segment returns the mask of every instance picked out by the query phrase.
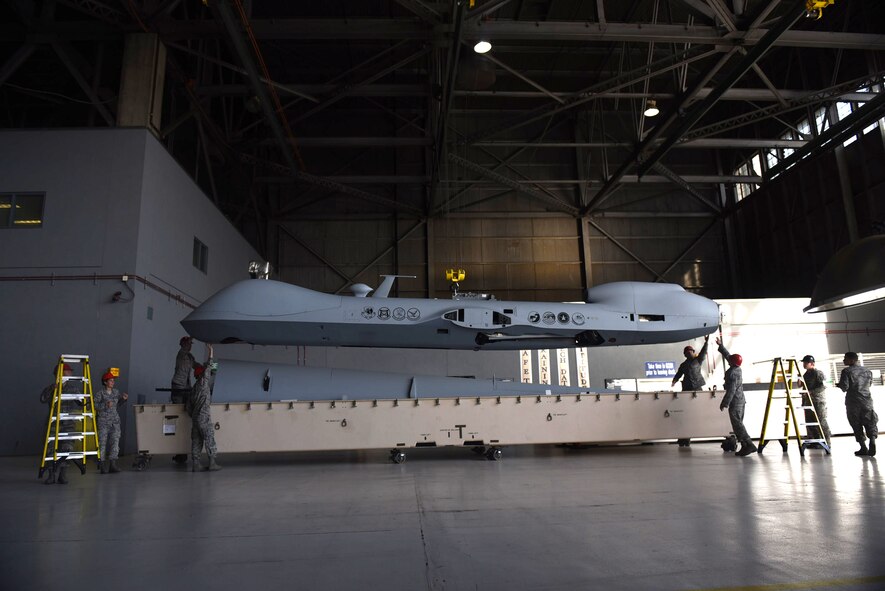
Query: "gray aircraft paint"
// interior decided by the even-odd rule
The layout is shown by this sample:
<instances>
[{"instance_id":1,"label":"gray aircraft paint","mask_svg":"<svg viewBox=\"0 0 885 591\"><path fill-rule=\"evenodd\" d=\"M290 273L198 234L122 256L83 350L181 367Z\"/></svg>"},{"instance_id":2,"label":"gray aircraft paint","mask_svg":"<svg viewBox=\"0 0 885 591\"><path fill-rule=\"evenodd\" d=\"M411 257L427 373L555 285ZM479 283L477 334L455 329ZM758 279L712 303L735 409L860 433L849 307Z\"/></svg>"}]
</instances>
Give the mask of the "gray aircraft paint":
<instances>
[{"instance_id":1,"label":"gray aircraft paint","mask_svg":"<svg viewBox=\"0 0 885 591\"><path fill-rule=\"evenodd\" d=\"M238 282L216 293L181 321L188 334L206 343L243 342L265 345L291 345L496 350L510 350L630 345L678 342L713 333L720 321L717 303L672 284L621 282L600 285L587 290L588 303L502 301L465 294L448 299L387 298L392 278L388 277L373 297L365 297L370 288L355 285L354 296L328 295L286 283L257 279Z\"/></svg>"}]
</instances>

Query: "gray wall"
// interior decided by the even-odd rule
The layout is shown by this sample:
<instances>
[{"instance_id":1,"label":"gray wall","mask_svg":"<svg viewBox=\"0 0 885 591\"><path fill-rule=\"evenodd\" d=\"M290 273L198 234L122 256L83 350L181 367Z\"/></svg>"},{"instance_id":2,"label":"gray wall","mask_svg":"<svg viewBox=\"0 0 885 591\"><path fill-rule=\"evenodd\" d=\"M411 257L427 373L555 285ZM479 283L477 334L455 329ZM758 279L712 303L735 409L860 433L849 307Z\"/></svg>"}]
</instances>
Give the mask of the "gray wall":
<instances>
[{"instance_id":1,"label":"gray wall","mask_svg":"<svg viewBox=\"0 0 885 591\"><path fill-rule=\"evenodd\" d=\"M0 363L5 376L1 392L17 401L0 416L0 454L35 453L42 447L46 410L38 401L39 392L52 380L52 370L60 354L88 354L96 377L109 365L122 369L118 387L133 396L156 396L155 387L168 387L182 329L178 323L191 308L131 278L128 284L135 293L130 301L112 302L112 293L121 291L125 300L132 296L120 279L124 274L140 276L193 304L238 279L245 278L248 261L259 257L147 130L137 129L0 132L0 192L45 192L43 228L0 230L0 330ZM192 244L195 235L209 247L209 272L204 274L192 265ZM125 426L133 423L128 409L123 417L129 452L134 448L134 430ZM113 279L92 280L92 276L114 275ZM194 354L203 356L203 348L197 345ZM249 349L235 353L248 358ZM33 280L54 275L56 280Z\"/></svg>"}]
</instances>

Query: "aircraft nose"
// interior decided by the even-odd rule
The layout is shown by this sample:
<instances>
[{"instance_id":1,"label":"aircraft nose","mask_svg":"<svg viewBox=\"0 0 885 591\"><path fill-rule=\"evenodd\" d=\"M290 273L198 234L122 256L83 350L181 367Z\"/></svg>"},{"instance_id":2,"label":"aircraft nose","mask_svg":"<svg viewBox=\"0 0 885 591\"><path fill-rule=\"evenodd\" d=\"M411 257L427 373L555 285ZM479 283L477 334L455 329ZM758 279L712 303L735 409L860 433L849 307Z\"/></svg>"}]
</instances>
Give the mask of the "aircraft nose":
<instances>
[{"instance_id":1,"label":"aircraft nose","mask_svg":"<svg viewBox=\"0 0 885 591\"><path fill-rule=\"evenodd\" d=\"M687 303L693 311L698 320L703 326L713 328L717 327L720 323L720 312L719 305L714 301L702 296L695 294L687 293L688 299Z\"/></svg>"}]
</instances>

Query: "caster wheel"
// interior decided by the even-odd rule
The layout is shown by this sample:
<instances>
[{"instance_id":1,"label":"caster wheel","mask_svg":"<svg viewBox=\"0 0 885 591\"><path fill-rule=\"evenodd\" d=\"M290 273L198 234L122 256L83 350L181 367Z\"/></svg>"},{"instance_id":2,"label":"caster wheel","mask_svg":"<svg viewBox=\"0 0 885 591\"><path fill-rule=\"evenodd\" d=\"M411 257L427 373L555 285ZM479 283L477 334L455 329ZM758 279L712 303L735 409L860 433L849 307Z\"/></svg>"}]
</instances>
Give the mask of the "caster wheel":
<instances>
[{"instance_id":1,"label":"caster wheel","mask_svg":"<svg viewBox=\"0 0 885 591\"><path fill-rule=\"evenodd\" d=\"M501 459L503 452L500 448L491 448L486 452L486 456L488 460L492 461L496 461Z\"/></svg>"},{"instance_id":2,"label":"caster wheel","mask_svg":"<svg viewBox=\"0 0 885 591\"><path fill-rule=\"evenodd\" d=\"M400 464L404 463L406 459L406 454L398 451L396 452L392 452L390 458L393 463Z\"/></svg>"}]
</instances>

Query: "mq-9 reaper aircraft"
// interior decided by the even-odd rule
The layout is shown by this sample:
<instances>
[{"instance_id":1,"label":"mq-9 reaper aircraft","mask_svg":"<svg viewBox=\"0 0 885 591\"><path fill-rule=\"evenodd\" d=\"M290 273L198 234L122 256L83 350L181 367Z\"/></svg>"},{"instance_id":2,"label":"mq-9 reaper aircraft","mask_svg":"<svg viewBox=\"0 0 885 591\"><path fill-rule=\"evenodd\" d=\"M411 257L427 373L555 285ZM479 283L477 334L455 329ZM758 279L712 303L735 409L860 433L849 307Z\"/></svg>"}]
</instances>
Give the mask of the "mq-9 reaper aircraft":
<instances>
[{"instance_id":1,"label":"mq-9 reaper aircraft","mask_svg":"<svg viewBox=\"0 0 885 591\"><path fill-rule=\"evenodd\" d=\"M710 334L719 326L720 315L717 303L674 284L619 282L599 285L586 290L586 303L503 301L484 294L454 293L452 299L397 298L388 296L395 276L389 275L371 296L372 288L360 283L352 286L353 296L326 294L279 281L255 279L241 281L219 291L181 321L188 334L202 341L212 343L246 342L250 344L494 350L513 350L631 345L678 342Z\"/></svg>"}]
</instances>

